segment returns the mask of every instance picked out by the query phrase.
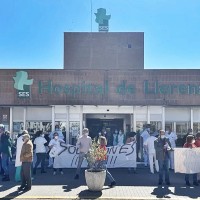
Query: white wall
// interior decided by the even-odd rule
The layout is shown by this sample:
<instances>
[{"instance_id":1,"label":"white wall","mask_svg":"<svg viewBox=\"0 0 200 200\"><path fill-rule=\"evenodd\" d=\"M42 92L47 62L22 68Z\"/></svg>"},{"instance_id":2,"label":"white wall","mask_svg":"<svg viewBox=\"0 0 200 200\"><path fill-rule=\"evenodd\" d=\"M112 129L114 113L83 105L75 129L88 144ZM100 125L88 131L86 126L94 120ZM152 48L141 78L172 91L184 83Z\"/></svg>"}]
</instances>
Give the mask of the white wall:
<instances>
[{"instance_id":1,"label":"white wall","mask_svg":"<svg viewBox=\"0 0 200 200\"><path fill-rule=\"evenodd\" d=\"M23 122L24 118L24 107L13 107L13 121Z\"/></svg>"},{"instance_id":2,"label":"white wall","mask_svg":"<svg viewBox=\"0 0 200 200\"><path fill-rule=\"evenodd\" d=\"M169 121L169 122L174 121L178 122L182 121L182 122L186 121L190 121L191 119L190 108L180 107L172 107L170 108L166 107L165 112L165 118L166 122Z\"/></svg>"},{"instance_id":3,"label":"white wall","mask_svg":"<svg viewBox=\"0 0 200 200\"><path fill-rule=\"evenodd\" d=\"M26 110L26 121L51 121L52 111L51 107L27 107Z\"/></svg>"},{"instance_id":4,"label":"white wall","mask_svg":"<svg viewBox=\"0 0 200 200\"><path fill-rule=\"evenodd\" d=\"M83 106L83 113L96 113L111 114L115 113L122 114L124 113L128 114L132 114L133 112L133 106L111 106L107 105L109 106Z\"/></svg>"}]
</instances>

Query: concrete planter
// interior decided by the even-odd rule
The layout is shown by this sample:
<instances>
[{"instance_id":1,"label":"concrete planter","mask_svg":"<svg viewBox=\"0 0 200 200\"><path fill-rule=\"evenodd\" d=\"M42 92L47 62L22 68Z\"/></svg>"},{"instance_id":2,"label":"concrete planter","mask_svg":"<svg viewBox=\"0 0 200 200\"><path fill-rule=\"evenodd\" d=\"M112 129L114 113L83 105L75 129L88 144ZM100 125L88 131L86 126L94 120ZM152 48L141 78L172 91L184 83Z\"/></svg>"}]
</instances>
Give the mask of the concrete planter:
<instances>
[{"instance_id":1,"label":"concrete planter","mask_svg":"<svg viewBox=\"0 0 200 200\"><path fill-rule=\"evenodd\" d=\"M86 183L90 191L101 191L104 185L106 176L106 170L101 171L97 172L93 172L86 170L85 171L85 175Z\"/></svg>"}]
</instances>

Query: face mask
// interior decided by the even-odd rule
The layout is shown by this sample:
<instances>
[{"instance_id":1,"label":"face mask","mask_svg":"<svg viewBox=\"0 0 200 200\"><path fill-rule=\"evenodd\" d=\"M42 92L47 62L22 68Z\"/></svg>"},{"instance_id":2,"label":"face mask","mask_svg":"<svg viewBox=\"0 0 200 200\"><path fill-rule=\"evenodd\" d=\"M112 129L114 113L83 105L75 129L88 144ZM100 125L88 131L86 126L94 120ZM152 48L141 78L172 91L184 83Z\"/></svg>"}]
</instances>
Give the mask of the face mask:
<instances>
[{"instance_id":1,"label":"face mask","mask_svg":"<svg viewBox=\"0 0 200 200\"><path fill-rule=\"evenodd\" d=\"M121 130L119 133L120 134L122 134Z\"/></svg>"},{"instance_id":2,"label":"face mask","mask_svg":"<svg viewBox=\"0 0 200 200\"><path fill-rule=\"evenodd\" d=\"M165 138L165 135L162 135L160 136L162 140L163 139Z\"/></svg>"},{"instance_id":3,"label":"face mask","mask_svg":"<svg viewBox=\"0 0 200 200\"><path fill-rule=\"evenodd\" d=\"M43 134L40 136L44 137L44 134Z\"/></svg>"},{"instance_id":4,"label":"face mask","mask_svg":"<svg viewBox=\"0 0 200 200\"><path fill-rule=\"evenodd\" d=\"M57 140L58 138L58 136L53 137Z\"/></svg>"},{"instance_id":5,"label":"face mask","mask_svg":"<svg viewBox=\"0 0 200 200\"><path fill-rule=\"evenodd\" d=\"M192 142L194 145L195 141L195 140L193 140Z\"/></svg>"},{"instance_id":6,"label":"face mask","mask_svg":"<svg viewBox=\"0 0 200 200\"><path fill-rule=\"evenodd\" d=\"M88 133L83 134L86 136L88 136Z\"/></svg>"}]
</instances>

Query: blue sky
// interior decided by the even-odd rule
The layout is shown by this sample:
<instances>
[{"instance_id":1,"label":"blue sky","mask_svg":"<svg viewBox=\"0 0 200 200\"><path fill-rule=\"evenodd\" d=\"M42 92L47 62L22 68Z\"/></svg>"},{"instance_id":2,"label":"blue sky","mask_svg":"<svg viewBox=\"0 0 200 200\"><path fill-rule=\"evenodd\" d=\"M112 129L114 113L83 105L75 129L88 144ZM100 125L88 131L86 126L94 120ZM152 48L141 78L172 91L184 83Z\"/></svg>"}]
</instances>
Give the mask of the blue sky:
<instances>
[{"instance_id":1,"label":"blue sky","mask_svg":"<svg viewBox=\"0 0 200 200\"><path fill-rule=\"evenodd\" d=\"M62 69L63 67L64 32L90 32L92 27L93 32L98 32L98 25L95 21L95 13L98 8L106 8L107 14L111 14L111 18L109 22L110 28L110 32L144 32L144 56L145 62L144 64L146 69L160 69L164 68L179 69L200 69L200 0L0 0L0 69L10 68L55 69ZM91 13L91 1L92 3L92 16Z\"/></svg>"}]
</instances>

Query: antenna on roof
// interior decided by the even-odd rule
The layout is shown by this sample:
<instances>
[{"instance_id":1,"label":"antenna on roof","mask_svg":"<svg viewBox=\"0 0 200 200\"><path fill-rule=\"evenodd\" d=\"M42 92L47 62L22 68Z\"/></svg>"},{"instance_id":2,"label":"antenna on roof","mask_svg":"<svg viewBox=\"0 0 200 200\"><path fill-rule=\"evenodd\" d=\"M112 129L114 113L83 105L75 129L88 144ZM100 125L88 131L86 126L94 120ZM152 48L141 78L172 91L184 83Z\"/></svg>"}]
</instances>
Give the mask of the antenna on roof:
<instances>
[{"instance_id":1,"label":"antenna on roof","mask_svg":"<svg viewBox=\"0 0 200 200\"><path fill-rule=\"evenodd\" d=\"M91 6L91 33L92 31L92 15L93 15L92 11L93 9L92 0L90 0Z\"/></svg>"}]
</instances>

